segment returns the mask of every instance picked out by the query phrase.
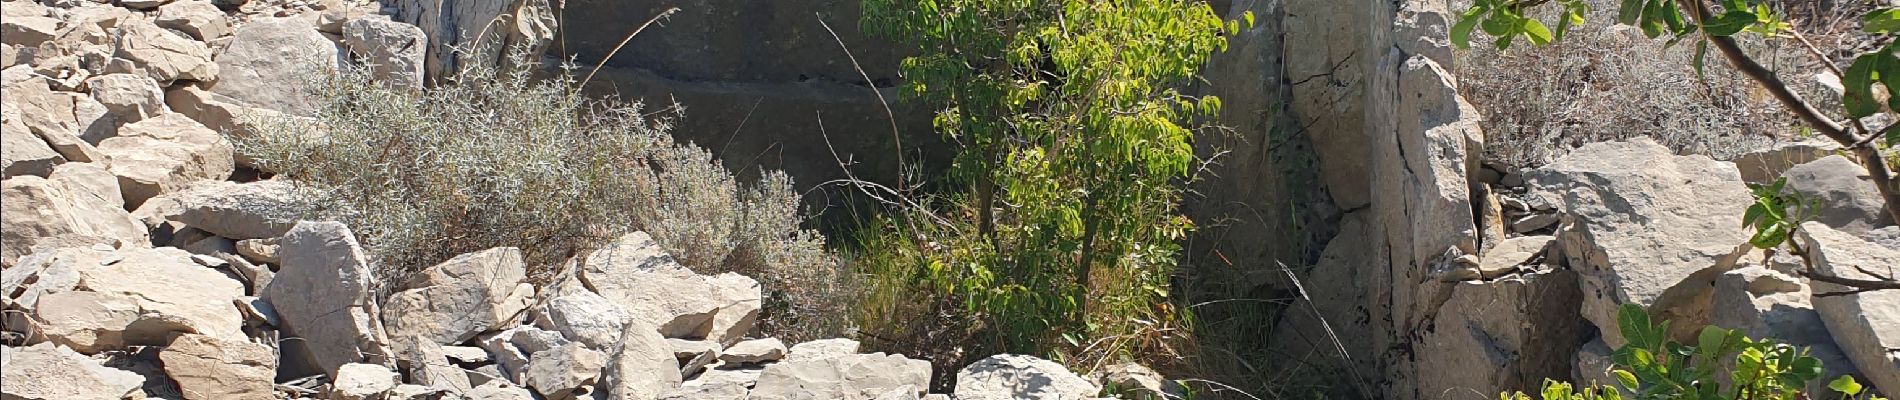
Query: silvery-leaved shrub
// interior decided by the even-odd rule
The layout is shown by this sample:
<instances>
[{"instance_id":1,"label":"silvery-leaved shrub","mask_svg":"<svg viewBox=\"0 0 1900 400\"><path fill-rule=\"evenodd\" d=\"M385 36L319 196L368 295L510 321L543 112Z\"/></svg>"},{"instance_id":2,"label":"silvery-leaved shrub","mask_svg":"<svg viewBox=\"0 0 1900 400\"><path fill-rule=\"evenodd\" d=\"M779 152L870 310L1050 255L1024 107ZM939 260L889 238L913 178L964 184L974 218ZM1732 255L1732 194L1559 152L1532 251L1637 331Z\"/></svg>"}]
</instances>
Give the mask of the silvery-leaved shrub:
<instances>
[{"instance_id":1,"label":"silvery-leaved shrub","mask_svg":"<svg viewBox=\"0 0 1900 400\"><path fill-rule=\"evenodd\" d=\"M260 170L299 183L320 205L311 217L348 222L378 259L377 282L382 295L399 289L420 270L459 254L500 246L520 247L528 255L532 278L544 280L559 270L562 261L629 231L647 231L683 264L700 273L737 272L762 280L769 301L761 324L767 333L795 340L837 333L843 300L837 262L817 233L801 228L800 202L789 177L778 171L763 171L755 182L741 182L705 149L670 138L671 119L682 117L679 107L647 112L640 103L575 96L576 81L564 71L538 77L535 62L515 62L507 69L474 66L428 90L398 89L374 81L360 67L315 77L307 87L321 101L313 118L282 117L252 121L261 128L232 139Z\"/></svg>"}]
</instances>

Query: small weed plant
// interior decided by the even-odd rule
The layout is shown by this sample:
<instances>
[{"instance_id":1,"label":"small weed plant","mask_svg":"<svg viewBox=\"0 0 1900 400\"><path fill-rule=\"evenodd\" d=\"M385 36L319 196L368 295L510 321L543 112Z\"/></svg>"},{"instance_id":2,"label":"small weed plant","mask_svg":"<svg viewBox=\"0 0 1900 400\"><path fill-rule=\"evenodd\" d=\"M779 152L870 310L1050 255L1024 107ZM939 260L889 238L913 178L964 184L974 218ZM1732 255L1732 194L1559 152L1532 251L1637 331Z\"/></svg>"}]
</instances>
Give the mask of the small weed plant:
<instances>
[{"instance_id":1,"label":"small weed plant","mask_svg":"<svg viewBox=\"0 0 1900 400\"><path fill-rule=\"evenodd\" d=\"M328 212L311 218L337 219L351 225L379 260L376 276L384 294L398 289L419 270L459 254L500 246L520 247L528 256L534 278L546 279L563 260L626 232L645 230L687 266L702 273L735 271L762 280L769 295L768 315L761 321L766 333L796 341L838 334L848 296L840 294L838 262L825 251L823 237L800 227L799 198L786 175L770 170L755 182L739 182L707 150L672 140L667 131L677 108L647 113L639 104L574 96L574 82L566 73L534 78L536 64L519 57L505 69L475 65L436 87L420 90L392 88L374 81L359 67L316 78L308 87L322 102L314 118L282 117L262 121L255 135L234 138L241 152L253 158L260 169L310 189Z\"/></svg>"},{"instance_id":2,"label":"small weed plant","mask_svg":"<svg viewBox=\"0 0 1900 400\"><path fill-rule=\"evenodd\" d=\"M1575 388L1569 383L1547 380L1538 396L1543 400L1620 400L1626 398L1641 400L1742 400L1845 399L1885 400L1869 393L1850 375L1842 375L1826 385L1833 394L1806 393L1807 384L1823 377L1822 362L1808 354L1806 349L1780 343L1772 339L1750 339L1739 331L1710 326L1703 328L1692 345L1666 340L1668 321L1653 325L1648 314L1641 306L1626 304L1618 311L1618 328L1628 342L1612 354L1613 368L1610 372L1618 386L1581 385ZM1500 394L1500 400L1532 400L1532 395L1518 392Z\"/></svg>"}]
</instances>

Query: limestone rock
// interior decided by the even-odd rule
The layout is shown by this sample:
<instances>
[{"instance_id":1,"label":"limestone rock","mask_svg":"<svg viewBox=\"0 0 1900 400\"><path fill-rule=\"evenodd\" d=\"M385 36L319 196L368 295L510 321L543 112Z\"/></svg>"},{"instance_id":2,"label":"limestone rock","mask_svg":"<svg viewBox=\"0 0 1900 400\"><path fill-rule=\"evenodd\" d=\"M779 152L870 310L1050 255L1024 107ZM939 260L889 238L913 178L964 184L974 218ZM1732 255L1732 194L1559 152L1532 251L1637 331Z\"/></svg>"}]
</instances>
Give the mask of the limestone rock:
<instances>
[{"instance_id":1,"label":"limestone rock","mask_svg":"<svg viewBox=\"0 0 1900 400\"><path fill-rule=\"evenodd\" d=\"M425 52L429 38L425 34L422 29L414 25L392 21L382 17L355 18L342 25L342 34L348 47L366 63L373 78L399 88L421 89L425 76Z\"/></svg>"},{"instance_id":2,"label":"limestone rock","mask_svg":"<svg viewBox=\"0 0 1900 400\"><path fill-rule=\"evenodd\" d=\"M4 21L0 21L0 36L5 37L0 42L11 45L34 47L53 38L60 23L58 19L42 16L8 16Z\"/></svg>"},{"instance_id":3,"label":"limestone rock","mask_svg":"<svg viewBox=\"0 0 1900 400\"><path fill-rule=\"evenodd\" d=\"M1561 197L1565 214L1557 237L1568 264L1583 275L1583 315L1599 328L1607 345L1614 347L1624 344L1613 317L1619 304L1634 303L1648 307L1653 317L1674 321L1671 336L1683 340L1707 322L1708 293L1715 277L1732 266L1746 248L1747 233L1734 227L1752 200L1733 165L1699 156L1678 156L1646 137L1630 141L1587 144L1548 166L1526 173L1533 186Z\"/></svg>"},{"instance_id":4,"label":"limestone rock","mask_svg":"<svg viewBox=\"0 0 1900 400\"><path fill-rule=\"evenodd\" d=\"M274 383L276 355L273 348L244 340L221 339L203 335L186 334L175 339L159 353L167 374L178 384L184 399L191 400L241 399L274 400Z\"/></svg>"},{"instance_id":5,"label":"limestone rock","mask_svg":"<svg viewBox=\"0 0 1900 400\"><path fill-rule=\"evenodd\" d=\"M1795 166L1812 162L1833 155L1839 150L1840 146L1830 141L1800 141L1777 144L1769 148L1749 152L1732 159L1745 182L1763 184L1770 183Z\"/></svg>"},{"instance_id":6,"label":"limestone rock","mask_svg":"<svg viewBox=\"0 0 1900 400\"><path fill-rule=\"evenodd\" d=\"M738 341L756 322L762 302L759 284L753 279L732 273L710 276L696 275L675 262L655 245L645 233L636 232L625 236L604 248L593 253L583 262L579 277L584 284L623 309L634 319L657 327L666 338L706 339L728 344Z\"/></svg>"},{"instance_id":7,"label":"limestone rock","mask_svg":"<svg viewBox=\"0 0 1900 400\"><path fill-rule=\"evenodd\" d=\"M1147 399L1186 398L1186 388L1178 383L1166 379L1160 374L1145 366L1134 363L1125 363L1106 366L1101 372L1099 381L1104 388L1112 387L1116 389L1115 394L1128 398Z\"/></svg>"},{"instance_id":8,"label":"limestone rock","mask_svg":"<svg viewBox=\"0 0 1900 400\"><path fill-rule=\"evenodd\" d=\"M17 110L21 122L34 133L39 135L57 150L60 143L64 143L66 138L79 138L94 143L116 134L117 123L109 117L105 107L86 94L52 91L49 80L32 72L30 68L22 66L15 69L26 69L25 73L29 75L17 81L9 80L0 91L0 97Z\"/></svg>"},{"instance_id":9,"label":"limestone rock","mask_svg":"<svg viewBox=\"0 0 1900 400\"><path fill-rule=\"evenodd\" d=\"M124 211L122 198L115 195L118 190L116 180L102 168L88 163L68 163L56 167L48 179L31 176L19 176L0 181L0 209L7 216L0 224L0 265L10 265L37 245L60 244L68 246L82 246L98 243L139 247L151 243L145 228Z\"/></svg>"},{"instance_id":10,"label":"limestone rock","mask_svg":"<svg viewBox=\"0 0 1900 400\"><path fill-rule=\"evenodd\" d=\"M451 344L465 341L482 332L502 328L513 322L530 304L535 290L526 281L526 266L520 250L515 248L493 248L461 255L425 270L422 287L397 293L386 304L382 317L390 335L397 337L414 336L430 339L439 344Z\"/></svg>"},{"instance_id":11,"label":"limestone rock","mask_svg":"<svg viewBox=\"0 0 1900 400\"><path fill-rule=\"evenodd\" d=\"M241 256L254 262L270 264L279 264L280 260L278 256L278 238L268 239L251 239L239 240L234 243L235 251Z\"/></svg>"},{"instance_id":12,"label":"limestone rock","mask_svg":"<svg viewBox=\"0 0 1900 400\"><path fill-rule=\"evenodd\" d=\"M1814 294L1811 302L1835 342L1866 378L1883 393L1900 393L1900 354L1890 349L1900 348L1900 291L1884 290L1837 296L1821 296L1821 294L1851 291L1849 287L1817 280L1812 282ZM1875 271L1900 265L1900 251L1873 244L1815 222L1809 222L1801 226L1801 239L1810 252L1809 258L1817 272L1855 279L1877 279L1858 271L1855 267Z\"/></svg>"},{"instance_id":13,"label":"limestone rock","mask_svg":"<svg viewBox=\"0 0 1900 400\"><path fill-rule=\"evenodd\" d=\"M739 365L764 363L777 361L783 359L787 351L786 347L783 342L776 338L767 338L743 341L724 349L718 357L725 365Z\"/></svg>"},{"instance_id":14,"label":"limestone rock","mask_svg":"<svg viewBox=\"0 0 1900 400\"><path fill-rule=\"evenodd\" d=\"M205 182L165 196L179 202L182 213L176 217L176 221L221 237L240 240L273 239L281 236L295 225L296 219L308 205L299 199L299 193L291 182L278 180L268 180L248 183L237 183L225 181Z\"/></svg>"},{"instance_id":15,"label":"limestone rock","mask_svg":"<svg viewBox=\"0 0 1900 400\"><path fill-rule=\"evenodd\" d=\"M103 105L118 123L133 123L162 113L165 109L162 89L149 77L134 74L120 73L95 76L85 80L93 99Z\"/></svg>"},{"instance_id":16,"label":"limestone rock","mask_svg":"<svg viewBox=\"0 0 1900 400\"><path fill-rule=\"evenodd\" d=\"M604 353L587 348L579 343L570 343L566 345L533 354L523 380L524 384L549 399L561 399L572 398L577 389L593 385L607 362Z\"/></svg>"},{"instance_id":17,"label":"limestone rock","mask_svg":"<svg viewBox=\"0 0 1900 400\"><path fill-rule=\"evenodd\" d=\"M1712 296L1711 325L1740 330L1750 338L1774 338L1782 342L1807 349L1810 355L1822 361L1825 370L1823 376L1809 385L1808 393L1827 393L1826 384L1841 375L1859 373L1831 337L1821 317L1812 307L1809 300L1811 293L1800 279L1763 266L1752 265L1730 271L1717 278Z\"/></svg>"},{"instance_id":18,"label":"limestone rock","mask_svg":"<svg viewBox=\"0 0 1900 400\"><path fill-rule=\"evenodd\" d=\"M870 354L845 355L819 360L791 361L770 364L761 372L750 398L766 400L793 399L870 399L902 386L927 387L931 373L929 361L911 360L902 355Z\"/></svg>"},{"instance_id":19,"label":"limestone rock","mask_svg":"<svg viewBox=\"0 0 1900 400\"><path fill-rule=\"evenodd\" d=\"M136 209L147 200L158 195L179 190L199 180L225 180L235 168L232 145L221 135L180 114L165 114L121 127L120 135L100 142L99 150L109 158L110 170L117 176L128 208Z\"/></svg>"},{"instance_id":20,"label":"limestone rock","mask_svg":"<svg viewBox=\"0 0 1900 400\"><path fill-rule=\"evenodd\" d=\"M382 365L355 363L351 363L340 366L334 377L332 384L332 398L336 400L377 400L383 398L383 394L393 389L400 384L399 374Z\"/></svg>"},{"instance_id":21,"label":"limestone rock","mask_svg":"<svg viewBox=\"0 0 1900 400\"><path fill-rule=\"evenodd\" d=\"M977 361L959 371L954 396L959 399L974 400L1031 399L1068 400L1092 398L1101 391L1095 384L1069 371L1061 365L1051 361L1027 355L1000 354Z\"/></svg>"},{"instance_id":22,"label":"limestone rock","mask_svg":"<svg viewBox=\"0 0 1900 400\"><path fill-rule=\"evenodd\" d=\"M511 385L502 381L491 381L463 393L463 398L467 400L534 400L533 394L527 389Z\"/></svg>"},{"instance_id":23,"label":"limestone rock","mask_svg":"<svg viewBox=\"0 0 1900 400\"><path fill-rule=\"evenodd\" d=\"M77 288L112 296L120 296L133 300L140 309L139 320L125 327L124 340L127 345L161 346L167 344L174 333L194 333L230 340L244 340L242 317L234 301L244 295L243 285L219 272L196 263L188 252L174 248L153 248L149 249L122 249L119 254L123 261L106 264L77 266L80 278Z\"/></svg>"},{"instance_id":24,"label":"limestone rock","mask_svg":"<svg viewBox=\"0 0 1900 400\"><path fill-rule=\"evenodd\" d=\"M581 290L549 299L546 304L539 312L537 323L545 329L559 332L568 339L585 345L592 349L601 350L609 350L619 342L619 337L630 317L622 309L603 297L590 291Z\"/></svg>"},{"instance_id":25,"label":"limestone rock","mask_svg":"<svg viewBox=\"0 0 1900 400\"><path fill-rule=\"evenodd\" d=\"M666 339L673 350L675 358L680 362L682 376L690 377L700 373L705 368L717 359L722 347L717 343L705 341L701 341L677 339Z\"/></svg>"},{"instance_id":26,"label":"limestone rock","mask_svg":"<svg viewBox=\"0 0 1900 400\"><path fill-rule=\"evenodd\" d=\"M201 41L208 41L225 37L233 32L228 18L223 11L209 1L199 0L178 0L158 8L156 20L157 26L182 31Z\"/></svg>"},{"instance_id":27,"label":"limestone rock","mask_svg":"<svg viewBox=\"0 0 1900 400\"><path fill-rule=\"evenodd\" d=\"M54 166L65 161L63 157L52 149L49 145L20 121L17 112L7 116L5 121L0 121L0 176L9 177L20 175L28 175L44 177L50 174Z\"/></svg>"},{"instance_id":28,"label":"limestone rock","mask_svg":"<svg viewBox=\"0 0 1900 400\"><path fill-rule=\"evenodd\" d=\"M211 62L211 52L205 44L191 38L170 32L148 20L137 19L118 24L120 34L117 44L117 55L134 62L146 73L161 84L168 84L175 80L207 81L224 78L220 75L220 66Z\"/></svg>"},{"instance_id":29,"label":"limestone rock","mask_svg":"<svg viewBox=\"0 0 1900 400\"><path fill-rule=\"evenodd\" d=\"M0 386L0 397L29 400L117 400L131 396L143 396L139 391L145 379L132 372L106 367L95 361L66 348L49 343L42 344L22 348L0 347L0 364L5 364L8 368L0 368L0 380L7 383Z\"/></svg>"},{"instance_id":30,"label":"limestone rock","mask_svg":"<svg viewBox=\"0 0 1900 400\"><path fill-rule=\"evenodd\" d=\"M349 229L338 222L300 222L283 236L279 254L283 262L275 277L262 293L262 298L273 306L282 319L287 336L302 337L301 341L288 341L308 348L317 369L333 375L341 365L362 361L369 356L388 354L375 303L372 299L371 270L363 250Z\"/></svg>"},{"instance_id":31,"label":"limestone rock","mask_svg":"<svg viewBox=\"0 0 1900 400\"><path fill-rule=\"evenodd\" d=\"M1442 393L1463 390L1473 390L1486 393L1537 387L1542 377L1559 376L1571 369L1573 351L1583 344L1577 332L1588 331L1586 322L1577 314L1582 298L1576 273L1565 270L1548 270L1507 276L1496 280L1459 282L1452 287L1450 297L1438 306L1433 320L1436 327L1420 333L1414 374L1419 393ZM1456 365L1484 365L1484 368L1445 368Z\"/></svg>"},{"instance_id":32,"label":"limestone rock","mask_svg":"<svg viewBox=\"0 0 1900 400\"><path fill-rule=\"evenodd\" d=\"M858 354L860 345L858 341L846 338L833 338L808 341L791 346L786 361L816 360L844 355Z\"/></svg>"},{"instance_id":33,"label":"limestone rock","mask_svg":"<svg viewBox=\"0 0 1900 400\"><path fill-rule=\"evenodd\" d=\"M403 0L395 2L397 21L420 27L429 39L426 49L427 76L434 78L447 77L470 63L493 63L502 58L496 50L523 47L531 54L539 54L553 38L556 24L554 11L546 0L485 0L456 3L449 7L442 3L423 0ZM454 49L460 46L468 46L479 39L484 48L472 54L458 54Z\"/></svg>"},{"instance_id":34,"label":"limestone rock","mask_svg":"<svg viewBox=\"0 0 1900 400\"><path fill-rule=\"evenodd\" d=\"M270 109L296 115L308 115L315 112L316 100L303 90L309 78L336 71L339 54L336 45L310 26L308 22L297 18L258 18L237 29L232 40L215 58L220 71L217 82L210 86L211 91L237 100L239 104Z\"/></svg>"},{"instance_id":35,"label":"limestone rock","mask_svg":"<svg viewBox=\"0 0 1900 400\"><path fill-rule=\"evenodd\" d=\"M39 296L35 309L34 320L41 333L54 343L62 345L84 354L95 354L105 350L124 347L124 330L140 318L140 306L131 298L86 291L64 291Z\"/></svg>"},{"instance_id":36,"label":"limestone rock","mask_svg":"<svg viewBox=\"0 0 1900 400\"><path fill-rule=\"evenodd\" d=\"M1795 166L1787 170L1783 177L1787 178L1786 189L1818 202L1813 220L1822 223L1845 233L1857 235L1876 228L1891 224L1883 201L1865 168L1839 155L1833 155L1811 162Z\"/></svg>"},{"instance_id":37,"label":"limestone rock","mask_svg":"<svg viewBox=\"0 0 1900 400\"><path fill-rule=\"evenodd\" d=\"M256 128L255 123L272 121L283 117L283 112L239 104L239 100L191 85L181 85L166 92L166 103L175 112L186 115L211 129L239 137L249 137ZM248 163L242 154L239 161Z\"/></svg>"},{"instance_id":38,"label":"limestone rock","mask_svg":"<svg viewBox=\"0 0 1900 400\"><path fill-rule=\"evenodd\" d=\"M680 385L682 381L679 367L670 344L651 326L635 322L627 324L615 349L609 359L600 386L610 394L609 400L642 400L655 398Z\"/></svg>"}]
</instances>

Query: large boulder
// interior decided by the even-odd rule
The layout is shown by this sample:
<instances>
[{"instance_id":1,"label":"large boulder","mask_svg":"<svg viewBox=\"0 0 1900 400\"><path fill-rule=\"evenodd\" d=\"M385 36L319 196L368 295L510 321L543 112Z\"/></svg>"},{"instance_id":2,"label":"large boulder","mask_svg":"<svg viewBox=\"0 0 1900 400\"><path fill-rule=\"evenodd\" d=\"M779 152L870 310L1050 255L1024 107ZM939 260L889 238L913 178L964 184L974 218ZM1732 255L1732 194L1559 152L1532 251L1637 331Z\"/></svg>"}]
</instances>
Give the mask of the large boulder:
<instances>
[{"instance_id":1,"label":"large boulder","mask_svg":"<svg viewBox=\"0 0 1900 400\"><path fill-rule=\"evenodd\" d=\"M665 338L704 339L730 345L738 341L755 324L762 306L762 295L758 281L732 272L715 276L697 275L677 263L644 233L637 232L625 236L604 248L592 253L582 265L579 276L585 285L628 312L634 320L657 327Z\"/></svg>"},{"instance_id":2,"label":"large boulder","mask_svg":"<svg viewBox=\"0 0 1900 400\"><path fill-rule=\"evenodd\" d=\"M928 361L910 359L901 355L873 354L842 355L824 359L780 362L768 365L760 374L750 398L765 400L802 399L871 399L895 389L906 386L917 388L927 388L932 371Z\"/></svg>"},{"instance_id":3,"label":"large boulder","mask_svg":"<svg viewBox=\"0 0 1900 400\"><path fill-rule=\"evenodd\" d=\"M603 297L590 291L580 290L549 299L539 311L536 324L544 329L559 332L568 339L582 344L596 350L610 350L619 342L619 338L630 317L622 309Z\"/></svg>"},{"instance_id":4,"label":"large boulder","mask_svg":"<svg viewBox=\"0 0 1900 400\"><path fill-rule=\"evenodd\" d=\"M17 108L17 116L19 121L32 132L48 139L49 144L66 141L61 139L79 138L94 144L115 134L118 124L109 115L106 107L87 94L58 91L50 89L51 82L43 76L34 74L15 81L9 80L0 91L0 97L9 108ZM30 68L22 66L14 68L27 68L26 74L31 74Z\"/></svg>"},{"instance_id":5,"label":"large boulder","mask_svg":"<svg viewBox=\"0 0 1900 400\"><path fill-rule=\"evenodd\" d=\"M44 177L50 174L54 166L64 162L64 158L52 148L21 121L16 109L7 104L9 112L4 121L0 121L0 177L11 177L19 175L30 175Z\"/></svg>"},{"instance_id":6,"label":"large boulder","mask_svg":"<svg viewBox=\"0 0 1900 400\"><path fill-rule=\"evenodd\" d=\"M425 79L425 52L428 39L422 29L414 25L393 21L381 16L353 19L343 24L342 31L345 42L357 58L366 64L371 76L378 81L400 88L420 89Z\"/></svg>"},{"instance_id":7,"label":"large boulder","mask_svg":"<svg viewBox=\"0 0 1900 400\"><path fill-rule=\"evenodd\" d=\"M291 18L259 18L245 24L235 32L233 39L215 58L220 71L219 79L209 87L212 92L230 97L245 105L265 108L298 115L309 115L315 111L316 100L305 90L313 79L337 69L339 53L336 45L321 34L305 19Z\"/></svg>"},{"instance_id":8,"label":"large boulder","mask_svg":"<svg viewBox=\"0 0 1900 400\"><path fill-rule=\"evenodd\" d=\"M219 133L206 128L182 114L171 113L122 126L118 136L102 141L98 149L109 158L110 169L118 178L127 208L136 209L147 200L158 195L182 189L188 185L201 180L223 180L229 177L235 168L232 145Z\"/></svg>"},{"instance_id":9,"label":"large boulder","mask_svg":"<svg viewBox=\"0 0 1900 400\"><path fill-rule=\"evenodd\" d=\"M1829 226L1845 233L1858 234L1890 224L1884 202L1864 167L1842 156L1834 155L1788 169L1783 177L1787 179L1786 189L1817 202L1812 220Z\"/></svg>"},{"instance_id":10,"label":"large boulder","mask_svg":"<svg viewBox=\"0 0 1900 400\"><path fill-rule=\"evenodd\" d=\"M158 7L155 22L159 26L184 32L201 41L208 41L228 36L233 32L227 15L210 1L198 0L184 0L171 3Z\"/></svg>"},{"instance_id":11,"label":"large boulder","mask_svg":"<svg viewBox=\"0 0 1900 400\"><path fill-rule=\"evenodd\" d=\"M1777 144L1768 148L1745 153L1732 159L1745 182L1762 184L1770 183L1795 166L1812 162L1836 154L1840 149L1839 145L1829 141L1797 141Z\"/></svg>"},{"instance_id":12,"label":"large boulder","mask_svg":"<svg viewBox=\"0 0 1900 400\"><path fill-rule=\"evenodd\" d=\"M134 213L134 217L169 220L231 240L273 239L281 236L294 226L310 205L299 198L299 190L293 183L283 180L269 180L245 183L218 180L193 182L184 188L149 199ZM151 225L161 221L144 221Z\"/></svg>"},{"instance_id":13,"label":"large boulder","mask_svg":"<svg viewBox=\"0 0 1900 400\"><path fill-rule=\"evenodd\" d=\"M577 343L570 343L558 347L534 353L522 379L524 384L549 399L566 399L573 398L576 391L593 385L606 364L606 355Z\"/></svg>"},{"instance_id":14,"label":"large boulder","mask_svg":"<svg viewBox=\"0 0 1900 400\"><path fill-rule=\"evenodd\" d=\"M187 334L175 339L158 354L167 375L178 384L183 400L198 400L236 399L241 400L269 400L275 398L274 378L276 371L276 353L272 347L244 340L221 339L209 336Z\"/></svg>"},{"instance_id":15,"label":"large boulder","mask_svg":"<svg viewBox=\"0 0 1900 400\"><path fill-rule=\"evenodd\" d=\"M1571 356L1582 344L1579 332L1588 331L1586 323L1576 312L1581 302L1577 275L1569 270L1548 269L1509 276L1490 281L1476 280L1459 282L1453 286L1451 295L1439 306L1433 323L1438 328L1425 330L1417 343L1415 371L1419 393L1448 393L1467 389L1487 393L1536 387L1544 377L1562 376L1571 369ZM1484 365L1484 368L1443 368L1449 365Z\"/></svg>"},{"instance_id":16,"label":"large boulder","mask_svg":"<svg viewBox=\"0 0 1900 400\"><path fill-rule=\"evenodd\" d=\"M383 365L356 363L349 363L341 366L333 376L331 398L335 400L379 400L384 398L385 393L397 387L400 383L400 375Z\"/></svg>"},{"instance_id":17,"label":"large boulder","mask_svg":"<svg viewBox=\"0 0 1900 400\"><path fill-rule=\"evenodd\" d=\"M520 48L532 55L538 55L553 39L556 26L555 12L547 0L477 0L448 2L432 0L401 0L393 2L396 8L395 21L420 27L429 40L425 43L427 76L431 79L444 78L472 64L493 65L502 60L502 52Z\"/></svg>"},{"instance_id":18,"label":"large boulder","mask_svg":"<svg viewBox=\"0 0 1900 400\"><path fill-rule=\"evenodd\" d=\"M163 90L151 78L142 75L126 73L117 73L90 77L85 82L93 99L103 105L118 123L122 124L135 122L163 113L165 107Z\"/></svg>"},{"instance_id":19,"label":"large boulder","mask_svg":"<svg viewBox=\"0 0 1900 400\"><path fill-rule=\"evenodd\" d=\"M1900 353L1892 350L1900 347L1900 290L1881 290L1850 294L1855 288L1816 279L1810 282L1814 293L1812 303L1833 339L1864 376L1883 393L1900 393ZM1809 222L1801 226L1801 239L1809 253L1809 261L1818 273L1853 279L1872 280L1882 278L1868 275L1864 271L1884 272L1900 265L1900 251L1871 243L1816 222Z\"/></svg>"},{"instance_id":20,"label":"large boulder","mask_svg":"<svg viewBox=\"0 0 1900 400\"><path fill-rule=\"evenodd\" d=\"M96 354L105 350L122 348L125 344L124 336L126 328L139 320L141 310L136 301L128 297L85 291L62 291L39 296L34 306L33 318L40 333L50 341L85 354Z\"/></svg>"},{"instance_id":21,"label":"large boulder","mask_svg":"<svg viewBox=\"0 0 1900 400\"><path fill-rule=\"evenodd\" d=\"M220 65L212 62L210 49L202 42L168 30L147 19L130 19L119 23L119 34L117 42L117 55L133 62L151 78L163 85L168 85L175 80L207 81L224 78L220 75Z\"/></svg>"},{"instance_id":22,"label":"large boulder","mask_svg":"<svg viewBox=\"0 0 1900 400\"><path fill-rule=\"evenodd\" d=\"M261 297L277 311L287 335L303 338L283 343L307 348L312 367L333 376L341 365L369 360L373 357L389 354L374 297L369 261L350 229L338 222L306 222L297 223L281 240L279 253L282 263L273 280L263 289Z\"/></svg>"},{"instance_id":23,"label":"large boulder","mask_svg":"<svg viewBox=\"0 0 1900 400\"><path fill-rule=\"evenodd\" d=\"M382 318L391 337L421 337L446 345L465 341L482 332L500 329L514 323L533 301L534 287L526 281L526 265L520 249L504 247L460 255L423 271L421 287L397 293L386 302Z\"/></svg>"},{"instance_id":24,"label":"large boulder","mask_svg":"<svg viewBox=\"0 0 1900 400\"><path fill-rule=\"evenodd\" d=\"M68 163L55 168L49 179L32 176L18 176L0 181L0 208L6 216L0 223L0 265L12 265L19 257L30 253L35 246L45 244L80 246L97 243L138 247L150 246L147 229L124 211L117 180L102 168L88 163Z\"/></svg>"},{"instance_id":25,"label":"large boulder","mask_svg":"<svg viewBox=\"0 0 1900 400\"><path fill-rule=\"evenodd\" d=\"M611 400L645 400L655 398L679 386L683 379L671 345L652 326L637 321L627 324L620 337L620 341L609 358L599 386L609 393Z\"/></svg>"},{"instance_id":26,"label":"large boulder","mask_svg":"<svg viewBox=\"0 0 1900 400\"><path fill-rule=\"evenodd\" d=\"M194 260L192 254L176 248L119 250L120 261L95 265L82 264L76 265L80 277L77 289L128 299L138 305L139 318L123 328L125 345L161 346L170 342L172 335L180 333L195 333L228 340L245 340L242 316L236 306L236 300L245 294L241 283Z\"/></svg>"},{"instance_id":27,"label":"large boulder","mask_svg":"<svg viewBox=\"0 0 1900 400\"><path fill-rule=\"evenodd\" d=\"M0 378L5 384L0 386L0 398L29 400L118 400L132 396L144 396L139 390L146 380L136 373L104 366L98 361L88 358L69 349L50 343L43 343L25 348L0 347L0 363L7 367L0 369Z\"/></svg>"},{"instance_id":28,"label":"large boulder","mask_svg":"<svg viewBox=\"0 0 1900 400\"><path fill-rule=\"evenodd\" d=\"M954 397L958 399L971 400L1035 399L1046 400L1076 400L1092 398L1101 391L1094 383L1071 372L1061 365L1052 361L1025 355L1001 354L977 361L959 371Z\"/></svg>"},{"instance_id":29,"label":"large boulder","mask_svg":"<svg viewBox=\"0 0 1900 400\"><path fill-rule=\"evenodd\" d=\"M1695 155L1679 156L1645 137L1628 141L1587 144L1548 166L1525 173L1530 183L1547 196L1555 196L1565 214L1557 238L1570 267L1581 273L1583 294L1583 316L1598 327L1606 343L1613 348L1626 343L1616 328L1615 313L1620 304L1633 303L1647 307L1654 318L1673 321L1671 336L1686 342L1695 329L1708 323L1709 294L1715 278L1732 267L1747 247L1748 233L1736 227L1752 199L1733 164Z\"/></svg>"},{"instance_id":30,"label":"large boulder","mask_svg":"<svg viewBox=\"0 0 1900 400\"><path fill-rule=\"evenodd\" d=\"M1723 274L1717 279L1712 298L1711 325L1739 330L1751 338L1774 338L1782 342L1807 349L1810 355L1820 360L1825 369L1823 377L1808 384L1808 393L1829 393L1825 385L1838 376L1859 373L1834 341L1821 318L1810 303L1811 292L1801 280L1766 266L1750 265Z\"/></svg>"}]
</instances>

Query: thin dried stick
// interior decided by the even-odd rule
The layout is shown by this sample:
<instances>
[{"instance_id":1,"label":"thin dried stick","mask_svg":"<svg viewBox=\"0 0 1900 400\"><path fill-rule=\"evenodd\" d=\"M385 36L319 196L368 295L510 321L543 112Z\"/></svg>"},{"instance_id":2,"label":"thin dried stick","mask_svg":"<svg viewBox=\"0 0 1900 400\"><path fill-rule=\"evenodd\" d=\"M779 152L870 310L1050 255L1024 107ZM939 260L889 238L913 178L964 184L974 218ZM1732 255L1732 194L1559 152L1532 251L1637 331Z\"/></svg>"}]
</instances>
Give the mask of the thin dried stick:
<instances>
[{"instance_id":1,"label":"thin dried stick","mask_svg":"<svg viewBox=\"0 0 1900 400\"><path fill-rule=\"evenodd\" d=\"M636 36L649 26L657 21L671 16L681 10L677 7L672 7L651 18L622 39L609 53L605 55L582 81L575 88L573 93L578 93L582 91L586 85L605 64L609 60L629 42L632 38Z\"/></svg>"}]
</instances>

